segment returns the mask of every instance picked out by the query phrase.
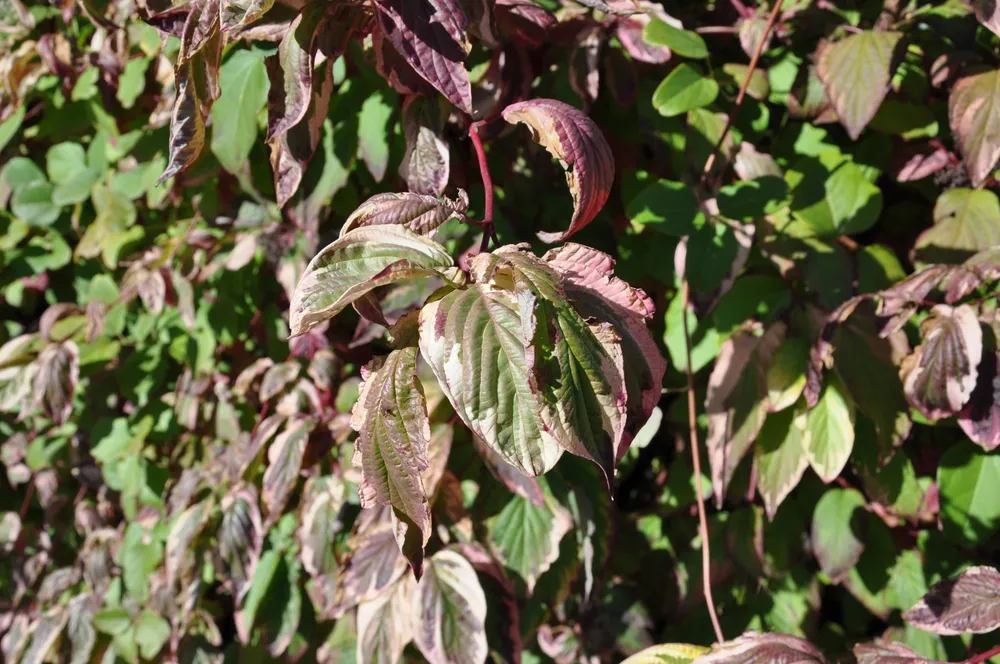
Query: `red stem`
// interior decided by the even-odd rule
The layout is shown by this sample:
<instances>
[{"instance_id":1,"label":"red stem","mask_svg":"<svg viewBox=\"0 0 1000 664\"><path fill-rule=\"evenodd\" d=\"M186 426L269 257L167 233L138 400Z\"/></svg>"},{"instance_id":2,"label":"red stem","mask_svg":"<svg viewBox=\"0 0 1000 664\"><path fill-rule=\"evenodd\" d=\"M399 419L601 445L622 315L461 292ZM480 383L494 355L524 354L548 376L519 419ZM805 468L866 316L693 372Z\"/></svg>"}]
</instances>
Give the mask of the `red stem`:
<instances>
[{"instance_id":1,"label":"red stem","mask_svg":"<svg viewBox=\"0 0 1000 664\"><path fill-rule=\"evenodd\" d=\"M966 660L961 664L979 664L987 661L996 655L1000 654L1000 646L997 646L989 650Z\"/></svg>"},{"instance_id":2,"label":"red stem","mask_svg":"<svg viewBox=\"0 0 1000 664\"><path fill-rule=\"evenodd\" d=\"M485 121L477 121L470 126L469 135L477 154L480 171L484 189L484 216L482 222L473 222L484 228L484 235L480 249L480 253L487 251L491 238L495 245L499 244L493 223L494 195L492 180L483 144L478 131Z\"/></svg>"}]
</instances>

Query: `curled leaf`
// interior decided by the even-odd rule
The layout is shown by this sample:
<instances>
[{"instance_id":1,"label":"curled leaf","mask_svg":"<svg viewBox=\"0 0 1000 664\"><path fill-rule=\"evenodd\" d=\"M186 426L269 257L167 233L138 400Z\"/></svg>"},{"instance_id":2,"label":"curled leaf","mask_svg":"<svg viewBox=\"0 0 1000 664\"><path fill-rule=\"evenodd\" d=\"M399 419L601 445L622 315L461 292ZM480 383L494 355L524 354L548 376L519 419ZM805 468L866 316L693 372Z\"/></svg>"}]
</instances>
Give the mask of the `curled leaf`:
<instances>
[{"instance_id":1,"label":"curled leaf","mask_svg":"<svg viewBox=\"0 0 1000 664\"><path fill-rule=\"evenodd\" d=\"M373 226L390 225L402 226L420 235L431 235L440 225L453 218L463 219L469 203L468 195L460 189L458 199L452 200L447 198L415 193L390 193L376 194L358 207L345 222L340 233L341 237L356 228Z\"/></svg>"},{"instance_id":2,"label":"curled leaf","mask_svg":"<svg viewBox=\"0 0 1000 664\"><path fill-rule=\"evenodd\" d=\"M502 116L510 124L523 123L529 127L533 139L547 149L550 154L561 162L566 170L566 177L574 203L574 213L568 229L562 232L539 232L539 238L550 243L563 241L590 223L599 212L608 198L614 178L614 160L610 147L597 125L581 111L563 102L549 99L536 99L507 106Z\"/></svg>"},{"instance_id":3,"label":"curled leaf","mask_svg":"<svg viewBox=\"0 0 1000 664\"><path fill-rule=\"evenodd\" d=\"M448 145L442 136L448 112L446 103L439 99L434 99L423 96L408 96L404 103L402 110L402 124L407 146L404 156L399 168L400 175L406 180L411 192L436 196L442 195L448 183L450 170L450 153Z\"/></svg>"}]
</instances>

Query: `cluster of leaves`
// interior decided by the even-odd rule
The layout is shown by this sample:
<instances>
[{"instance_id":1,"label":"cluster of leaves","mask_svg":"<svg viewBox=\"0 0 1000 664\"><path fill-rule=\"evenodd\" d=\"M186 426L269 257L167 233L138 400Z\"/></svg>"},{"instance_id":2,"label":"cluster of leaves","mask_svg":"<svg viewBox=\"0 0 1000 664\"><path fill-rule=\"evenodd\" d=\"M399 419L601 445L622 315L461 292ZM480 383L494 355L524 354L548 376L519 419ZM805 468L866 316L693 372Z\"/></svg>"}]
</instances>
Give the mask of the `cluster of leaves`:
<instances>
[{"instance_id":1,"label":"cluster of leaves","mask_svg":"<svg viewBox=\"0 0 1000 664\"><path fill-rule=\"evenodd\" d=\"M989 564L1000 549L1000 207L994 170L1000 157L1000 11L992 0L682 2L638 0L53 0L47 4L5 0L0 16L0 650L7 662L267 661L592 662L980 662L997 653L1000 576Z\"/></svg>"}]
</instances>

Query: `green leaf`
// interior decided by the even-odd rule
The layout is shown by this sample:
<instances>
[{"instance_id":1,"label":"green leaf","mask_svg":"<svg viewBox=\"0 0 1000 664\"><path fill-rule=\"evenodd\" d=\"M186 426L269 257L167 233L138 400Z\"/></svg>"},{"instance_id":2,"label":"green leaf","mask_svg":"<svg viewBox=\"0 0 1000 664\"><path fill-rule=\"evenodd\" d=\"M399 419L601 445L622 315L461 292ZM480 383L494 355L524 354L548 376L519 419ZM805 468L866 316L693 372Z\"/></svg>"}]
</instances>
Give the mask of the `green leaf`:
<instances>
[{"instance_id":1,"label":"green leaf","mask_svg":"<svg viewBox=\"0 0 1000 664\"><path fill-rule=\"evenodd\" d=\"M826 86L827 93L841 122L853 140L857 140L865 126L871 121L888 91L892 73L891 67L894 63L903 34L898 32L868 31L851 35L834 43L824 42L816 52L817 74Z\"/></svg>"},{"instance_id":2,"label":"green leaf","mask_svg":"<svg viewBox=\"0 0 1000 664\"><path fill-rule=\"evenodd\" d=\"M994 69L962 78L952 86L949 98L949 115L950 125L973 185L978 187L992 172L1000 156L1000 114L998 110L1000 83L1000 69Z\"/></svg>"},{"instance_id":3,"label":"green leaf","mask_svg":"<svg viewBox=\"0 0 1000 664\"><path fill-rule=\"evenodd\" d=\"M669 353L671 364L679 371L685 371L688 365L684 331L684 321L686 317L691 346L691 371L695 374L717 357L724 339L718 334L711 319L699 320L690 304L686 312L682 307L683 302L679 291L671 300L665 314L665 324L664 343Z\"/></svg>"},{"instance_id":4,"label":"green leaf","mask_svg":"<svg viewBox=\"0 0 1000 664\"><path fill-rule=\"evenodd\" d=\"M363 161L376 182L382 182L388 166L389 154L389 148L388 137L390 129L389 121L394 113L394 104L390 104L381 92L376 92L366 98L359 111L358 118L358 145L359 155Z\"/></svg>"},{"instance_id":5,"label":"green leaf","mask_svg":"<svg viewBox=\"0 0 1000 664\"><path fill-rule=\"evenodd\" d=\"M17 107L15 111L6 119L0 123L0 151L2 151L20 128L22 122L26 111L24 106L22 105Z\"/></svg>"},{"instance_id":6,"label":"green leaf","mask_svg":"<svg viewBox=\"0 0 1000 664\"><path fill-rule=\"evenodd\" d=\"M435 554L428 562L426 573L421 580L413 598L412 611L414 616L419 616L414 629L415 642L423 655L433 664L444 664L450 662L467 662L471 664L482 664L487 660L488 650L485 626L487 611L486 597L475 570L469 562L456 551L445 549Z\"/></svg>"},{"instance_id":7,"label":"green leaf","mask_svg":"<svg viewBox=\"0 0 1000 664\"><path fill-rule=\"evenodd\" d=\"M765 324L769 324L791 304L791 293L782 279L766 275L744 275L735 280L732 286L720 299L712 311L712 318L716 329L722 337L730 337L747 319L754 318Z\"/></svg>"},{"instance_id":8,"label":"green leaf","mask_svg":"<svg viewBox=\"0 0 1000 664\"><path fill-rule=\"evenodd\" d=\"M242 173L245 167L258 133L257 117L266 104L269 86L267 71L260 53L248 50L238 50L220 68L220 97L212 107L213 129L211 150L225 169L234 174Z\"/></svg>"},{"instance_id":9,"label":"green leaf","mask_svg":"<svg viewBox=\"0 0 1000 664\"><path fill-rule=\"evenodd\" d=\"M755 459L757 470L757 486L763 499L768 518L773 520L781 503L798 484L809 464L802 446L802 441L806 424L805 414L796 413L796 409L789 408L768 417L757 438L755 448Z\"/></svg>"},{"instance_id":10,"label":"green leaf","mask_svg":"<svg viewBox=\"0 0 1000 664\"><path fill-rule=\"evenodd\" d=\"M452 258L440 245L401 226L358 227L321 250L306 268L293 294L289 317L292 336L303 334L320 323L331 318L353 301L377 287L414 277L434 275L437 269L452 266Z\"/></svg>"},{"instance_id":11,"label":"green leaf","mask_svg":"<svg viewBox=\"0 0 1000 664\"><path fill-rule=\"evenodd\" d=\"M132 622L131 618L126 610L121 608L107 608L97 612L94 616L94 625L100 632L114 636L121 634L128 630L131 626Z\"/></svg>"},{"instance_id":12,"label":"green leaf","mask_svg":"<svg viewBox=\"0 0 1000 664\"><path fill-rule=\"evenodd\" d=\"M775 213L787 206L789 200L787 184L780 176L766 175L757 179L737 182L721 188L717 196L717 202L720 214L726 218L745 221L752 221Z\"/></svg>"},{"instance_id":13,"label":"green leaf","mask_svg":"<svg viewBox=\"0 0 1000 664\"><path fill-rule=\"evenodd\" d=\"M53 202L55 187L46 181L35 181L22 186L15 191L11 200L11 210L14 215L30 226L37 227L50 225L58 219L60 212L60 207Z\"/></svg>"},{"instance_id":14,"label":"green leaf","mask_svg":"<svg viewBox=\"0 0 1000 664\"><path fill-rule=\"evenodd\" d=\"M974 546L983 543L992 536L1000 522L1000 453L986 454L972 442L961 442L952 445L941 458L937 473L940 496L940 517L944 533L950 540Z\"/></svg>"},{"instance_id":15,"label":"green leaf","mask_svg":"<svg viewBox=\"0 0 1000 664\"><path fill-rule=\"evenodd\" d=\"M631 656L622 662L622 664L691 664L700 657L708 653L709 649L702 646L683 644L662 644L649 647Z\"/></svg>"},{"instance_id":16,"label":"green leaf","mask_svg":"<svg viewBox=\"0 0 1000 664\"><path fill-rule=\"evenodd\" d=\"M649 225L655 230L671 236L681 237L692 234L705 224L705 218L699 209L697 200L691 187L684 183L666 180L659 180L646 188L628 203L626 213L634 224Z\"/></svg>"},{"instance_id":17,"label":"green leaf","mask_svg":"<svg viewBox=\"0 0 1000 664\"><path fill-rule=\"evenodd\" d=\"M91 194L91 188L100 178L100 173L89 166L86 154L82 146L76 143L59 143L49 149L46 155L46 168L50 180L55 186L52 196L53 204L60 206L74 204L87 200Z\"/></svg>"},{"instance_id":18,"label":"green leaf","mask_svg":"<svg viewBox=\"0 0 1000 664\"><path fill-rule=\"evenodd\" d=\"M559 543L572 526L570 515L547 494L544 506L536 506L523 497L514 495L498 514L487 522L490 543L496 550L505 566L518 573L530 592L541 574L549 568L559 555Z\"/></svg>"},{"instance_id":19,"label":"green leaf","mask_svg":"<svg viewBox=\"0 0 1000 664\"><path fill-rule=\"evenodd\" d=\"M829 489L820 499L816 505L812 523L812 535L813 549L823 572L835 582L843 580L849 571L858 563L865 548L863 524L865 500L861 493L854 489Z\"/></svg>"},{"instance_id":20,"label":"green leaf","mask_svg":"<svg viewBox=\"0 0 1000 664\"><path fill-rule=\"evenodd\" d=\"M833 374L827 374L825 383L816 405L808 411L806 427L803 439L803 448L810 465L825 483L829 483L838 476L846 464L854 444L854 431L855 411L854 406L842 382Z\"/></svg>"},{"instance_id":21,"label":"green leaf","mask_svg":"<svg viewBox=\"0 0 1000 664\"><path fill-rule=\"evenodd\" d=\"M804 341L798 338L789 338L777 349L768 368L766 378L768 398L768 407L771 412L777 412L788 408L795 404L805 388L807 375L807 368L809 357L809 350Z\"/></svg>"},{"instance_id":22,"label":"green leaf","mask_svg":"<svg viewBox=\"0 0 1000 664\"><path fill-rule=\"evenodd\" d=\"M281 554L277 551L272 549L263 553L254 571L253 579L240 609L236 612L235 619L236 628L241 642L245 644L249 643L252 630L262 603L269 590L281 561Z\"/></svg>"},{"instance_id":23,"label":"green leaf","mask_svg":"<svg viewBox=\"0 0 1000 664\"><path fill-rule=\"evenodd\" d=\"M375 359L366 368L360 394L352 412L351 425L360 434L355 443L355 462L362 466L362 479L358 489L362 507L391 506L397 517L405 526L397 536L398 544L419 577L422 566L423 552L431 535L431 517L420 473L428 468L427 452L430 432L426 403L416 372L417 348L407 347L392 352L388 357ZM419 542L412 539L411 527L419 530Z\"/></svg>"},{"instance_id":24,"label":"green leaf","mask_svg":"<svg viewBox=\"0 0 1000 664\"><path fill-rule=\"evenodd\" d=\"M682 29L655 18L647 23L643 31L643 38L650 44L668 47L674 54L694 59L702 59L708 57L709 52L705 43L701 36L694 32Z\"/></svg>"},{"instance_id":25,"label":"green leaf","mask_svg":"<svg viewBox=\"0 0 1000 664\"><path fill-rule=\"evenodd\" d=\"M131 59L126 62L124 70L119 78L116 96L123 108L131 109L145 90L145 80L147 70L151 61L149 58L140 57Z\"/></svg>"},{"instance_id":26,"label":"green leaf","mask_svg":"<svg viewBox=\"0 0 1000 664\"><path fill-rule=\"evenodd\" d=\"M917 260L936 263L956 263L964 261L979 251L1000 246L1000 226L995 222L1000 216L1000 200L993 191L956 188L943 192L938 198L933 211L934 225L920 234L912 251Z\"/></svg>"},{"instance_id":27,"label":"green leaf","mask_svg":"<svg viewBox=\"0 0 1000 664\"><path fill-rule=\"evenodd\" d=\"M169 622L155 612L145 609L139 615L135 624L135 641L143 658L151 660L157 655L169 639L171 634L171 628Z\"/></svg>"},{"instance_id":28,"label":"green leaf","mask_svg":"<svg viewBox=\"0 0 1000 664\"><path fill-rule=\"evenodd\" d=\"M718 83L714 79L705 76L695 67L686 63L681 63L658 85L653 96L653 105L662 116L672 117L684 114L691 110L701 108L712 103L718 95L719 89Z\"/></svg>"},{"instance_id":29,"label":"green leaf","mask_svg":"<svg viewBox=\"0 0 1000 664\"><path fill-rule=\"evenodd\" d=\"M268 12L274 4L274 0L223 0L220 9L221 13L220 26L225 33L251 24Z\"/></svg>"},{"instance_id":30,"label":"green leaf","mask_svg":"<svg viewBox=\"0 0 1000 664\"><path fill-rule=\"evenodd\" d=\"M881 212L883 200L881 191L866 178L860 168L848 158L838 154L826 152L816 157L805 157L788 171L785 178L792 195L791 208L795 216L807 224L819 235L857 234L869 229L875 224Z\"/></svg>"}]
</instances>

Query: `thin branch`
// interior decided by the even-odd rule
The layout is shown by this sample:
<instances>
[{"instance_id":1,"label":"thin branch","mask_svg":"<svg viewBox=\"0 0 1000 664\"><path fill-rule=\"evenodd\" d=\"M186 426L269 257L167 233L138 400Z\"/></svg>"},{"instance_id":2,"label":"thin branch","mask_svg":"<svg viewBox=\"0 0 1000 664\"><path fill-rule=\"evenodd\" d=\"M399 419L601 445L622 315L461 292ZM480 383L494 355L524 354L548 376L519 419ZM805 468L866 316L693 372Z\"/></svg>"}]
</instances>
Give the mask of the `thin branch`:
<instances>
[{"instance_id":1,"label":"thin branch","mask_svg":"<svg viewBox=\"0 0 1000 664\"><path fill-rule=\"evenodd\" d=\"M494 190L483 143L479 135L479 128L485 123L482 121L471 123L469 135L477 154L480 171L484 189L484 216L481 223L475 224L484 228L483 239L480 248L480 253L485 252L489 247L490 240L494 240L494 246L499 245L493 223L494 203Z\"/></svg>"},{"instance_id":2,"label":"thin branch","mask_svg":"<svg viewBox=\"0 0 1000 664\"><path fill-rule=\"evenodd\" d=\"M962 664L979 664L987 661L1000 653L1000 646L995 646L995 647L985 652L965 660Z\"/></svg>"},{"instance_id":3,"label":"thin branch","mask_svg":"<svg viewBox=\"0 0 1000 664\"><path fill-rule=\"evenodd\" d=\"M697 416L695 398L694 377L692 372L691 341L687 312L689 304L690 290L686 276L681 285L681 306L686 356L687 398L689 425L689 435L695 482L702 555L702 577L704 596L717 640L721 644L725 639L718 618L712 593L710 565L711 561L709 536L702 483L701 463L698 445Z\"/></svg>"},{"instance_id":4,"label":"thin branch","mask_svg":"<svg viewBox=\"0 0 1000 664\"><path fill-rule=\"evenodd\" d=\"M737 34L740 30L734 26L701 26L694 29L695 32L701 34Z\"/></svg>"},{"instance_id":5,"label":"thin branch","mask_svg":"<svg viewBox=\"0 0 1000 664\"><path fill-rule=\"evenodd\" d=\"M772 31L778 19L783 0L776 0L771 12L764 30L757 44L738 93L732 110L729 114L723 130L707 160L698 187L699 197L709 174L714 166L717 156L732 127L744 99L753 74L756 68L765 45L769 40Z\"/></svg>"}]
</instances>

